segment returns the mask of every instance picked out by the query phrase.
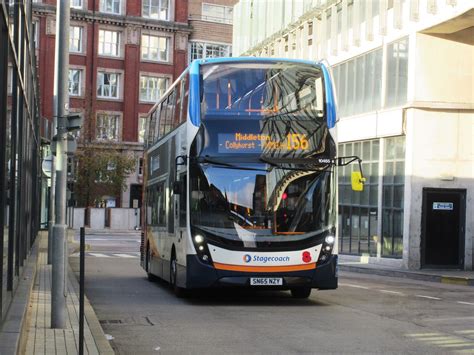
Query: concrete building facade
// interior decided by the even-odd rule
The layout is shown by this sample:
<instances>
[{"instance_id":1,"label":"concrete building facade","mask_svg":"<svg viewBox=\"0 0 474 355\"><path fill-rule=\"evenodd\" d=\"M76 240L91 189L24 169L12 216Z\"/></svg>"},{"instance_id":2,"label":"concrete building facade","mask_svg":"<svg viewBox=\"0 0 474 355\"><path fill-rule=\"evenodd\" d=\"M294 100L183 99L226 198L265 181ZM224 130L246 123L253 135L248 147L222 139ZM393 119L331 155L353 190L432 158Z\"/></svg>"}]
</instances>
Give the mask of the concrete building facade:
<instances>
[{"instance_id":1,"label":"concrete building facade","mask_svg":"<svg viewBox=\"0 0 474 355\"><path fill-rule=\"evenodd\" d=\"M339 170L339 252L364 261L383 264L388 263L411 269L428 268L454 268L472 270L474 254L474 72L474 4L468 0L386 0L374 1L352 0L323 0L263 1L241 0L234 8L233 54L325 60L331 65L337 93L339 114L338 129L339 155L359 155L363 160L363 167L367 180L364 192L356 194L350 190L350 166Z\"/></svg>"}]
</instances>

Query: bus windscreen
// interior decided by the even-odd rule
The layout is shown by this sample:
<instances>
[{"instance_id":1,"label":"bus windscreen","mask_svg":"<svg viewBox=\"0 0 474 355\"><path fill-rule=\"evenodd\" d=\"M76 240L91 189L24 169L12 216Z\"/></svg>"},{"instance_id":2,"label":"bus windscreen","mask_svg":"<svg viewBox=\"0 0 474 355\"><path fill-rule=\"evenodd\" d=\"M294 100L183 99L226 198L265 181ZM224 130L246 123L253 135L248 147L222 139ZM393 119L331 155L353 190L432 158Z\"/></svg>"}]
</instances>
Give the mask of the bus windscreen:
<instances>
[{"instance_id":1,"label":"bus windscreen","mask_svg":"<svg viewBox=\"0 0 474 355\"><path fill-rule=\"evenodd\" d=\"M243 63L204 64L201 69L202 80L201 107L205 146L203 154L210 156L258 155L264 157L280 159L308 158L325 153L328 129L326 125L322 71L316 66L291 62Z\"/></svg>"}]
</instances>

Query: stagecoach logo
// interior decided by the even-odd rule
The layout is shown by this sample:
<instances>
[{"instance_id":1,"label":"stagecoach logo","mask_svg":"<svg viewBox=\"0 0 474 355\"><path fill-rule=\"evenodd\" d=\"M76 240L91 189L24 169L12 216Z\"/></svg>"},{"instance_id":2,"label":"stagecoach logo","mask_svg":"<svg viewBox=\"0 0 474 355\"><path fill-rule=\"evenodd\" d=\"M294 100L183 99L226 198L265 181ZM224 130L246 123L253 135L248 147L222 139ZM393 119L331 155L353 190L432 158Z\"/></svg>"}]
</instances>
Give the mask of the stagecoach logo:
<instances>
[{"instance_id":1,"label":"stagecoach logo","mask_svg":"<svg viewBox=\"0 0 474 355\"><path fill-rule=\"evenodd\" d=\"M291 257L287 256L267 256L253 255L245 254L243 257L243 261L246 263L254 262L259 263L264 263L262 264L270 263L289 262Z\"/></svg>"}]
</instances>

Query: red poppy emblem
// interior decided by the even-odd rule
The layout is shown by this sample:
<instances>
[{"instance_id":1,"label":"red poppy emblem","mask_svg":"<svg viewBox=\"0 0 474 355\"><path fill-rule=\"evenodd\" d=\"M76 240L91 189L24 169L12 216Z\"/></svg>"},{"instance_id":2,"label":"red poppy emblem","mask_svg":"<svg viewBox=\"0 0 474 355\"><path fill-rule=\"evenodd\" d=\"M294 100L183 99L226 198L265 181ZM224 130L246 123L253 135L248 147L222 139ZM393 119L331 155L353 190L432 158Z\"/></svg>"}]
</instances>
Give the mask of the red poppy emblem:
<instances>
[{"instance_id":1,"label":"red poppy emblem","mask_svg":"<svg viewBox=\"0 0 474 355\"><path fill-rule=\"evenodd\" d=\"M305 250L302 254L302 258L303 262L307 263L311 262L312 259L311 254L310 252L306 251Z\"/></svg>"}]
</instances>

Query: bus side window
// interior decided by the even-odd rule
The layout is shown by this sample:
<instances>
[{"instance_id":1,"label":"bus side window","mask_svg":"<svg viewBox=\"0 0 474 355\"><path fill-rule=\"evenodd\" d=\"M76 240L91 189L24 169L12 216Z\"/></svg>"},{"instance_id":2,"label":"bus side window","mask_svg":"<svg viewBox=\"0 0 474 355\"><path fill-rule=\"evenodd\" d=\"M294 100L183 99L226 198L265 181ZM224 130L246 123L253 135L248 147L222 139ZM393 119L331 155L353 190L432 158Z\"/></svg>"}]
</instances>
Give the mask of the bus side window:
<instances>
[{"instance_id":1,"label":"bus side window","mask_svg":"<svg viewBox=\"0 0 474 355\"><path fill-rule=\"evenodd\" d=\"M152 195L151 190L149 187L146 191L146 202L147 200L146 207L146 220L147 224L152 225Z\"/></svg>"},{"instance_id":2,"label":"bus side window","mask_svg":"<svg viewBox=\"0 0 474 355\"><path fill-rule=\"evenodd\" d=\"M180 124L180 120L181 104L182 100L181 93L181 86L182 86L181 82L176 86L175 91L175 106L173 116L173 127L178 127Z\"/></svg>"},{"instance_id":3,"label":"bus side window","mask_svg":"<svg viewBox=\"0 0 474 355\"><path fill-rule=\"evenodd\" d=\"M182 186L181 193L179 196L179 226L184 228L185 226L186 228L186 214L187 192L187 174L183 173L185 174L181 174L179 180Z\"/></svg>"},{"instance_id":4,"label":"bus side window","mask_svg":"<svg viewBox=\"0 0 474 355\"><path fill-rule=\"evenodd\" d=\"M189 87L189 84L188 75L184 76L182 85L181 94L182 98L181 103L180 117L179 122L181 123L186 121L187 117L188 105Z\"/></svg>"},{"instance_id":5,"label":"bus side window","mask_svg":"<svg viewBox=\"0 0 474 355\"><path fill-rule=\"evenodd\" d=\"M166 115L166 101L163 101L157 108L156 115L157 113L159 130L157 137L159 139L163 137L166 133L165 132L165 127L166 123L165 119Z\"/></svg>"},{"instance_id":6,"label":"bus side window","mask_svg":"<svg viewBox=\"0 0 474 355\"><path fill-rule=\"evenodd\" d=\"M166 224L166 219L165 221L166 214L166 210L164 190L164 184L163 182L156 185L156 186L154 202L155 212L156 210L155 217L156 219L154 224L160 226L165 226Z\"/></svg>"}]
</instances>

